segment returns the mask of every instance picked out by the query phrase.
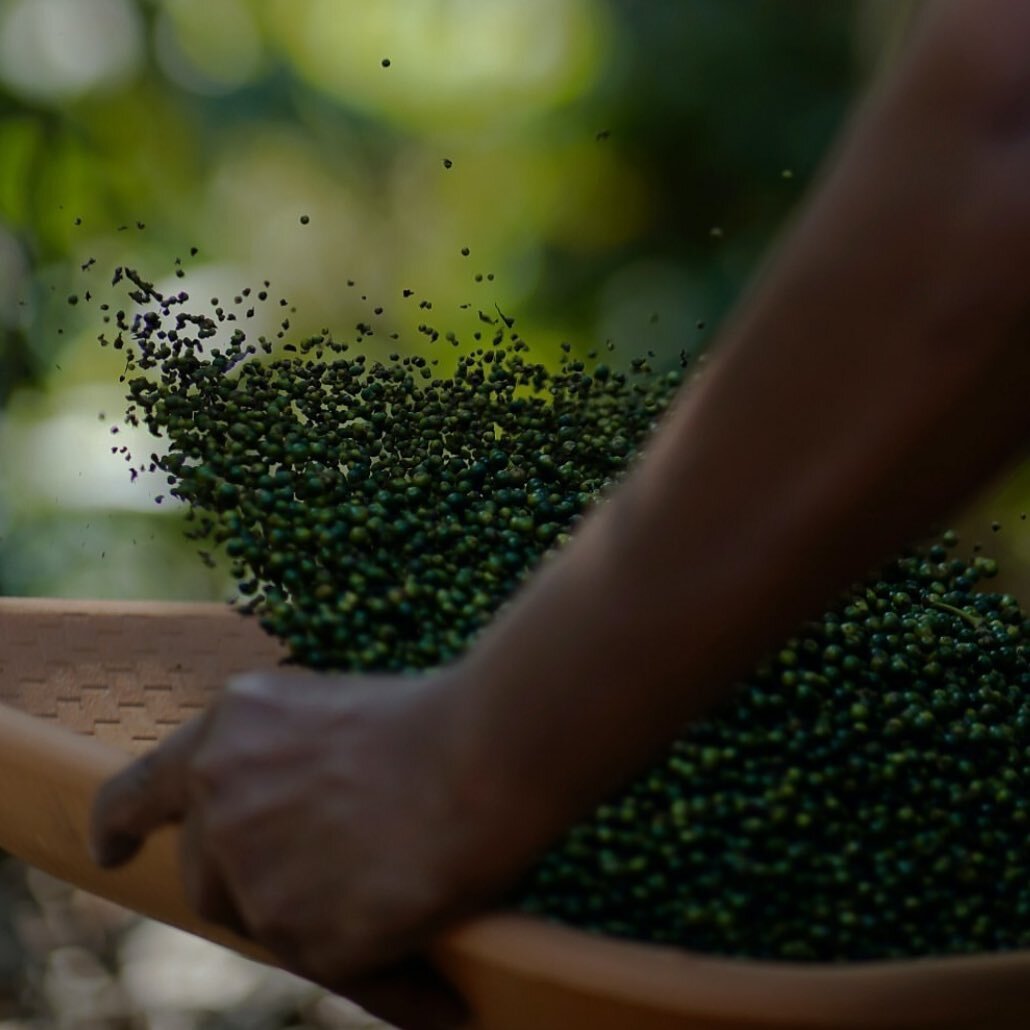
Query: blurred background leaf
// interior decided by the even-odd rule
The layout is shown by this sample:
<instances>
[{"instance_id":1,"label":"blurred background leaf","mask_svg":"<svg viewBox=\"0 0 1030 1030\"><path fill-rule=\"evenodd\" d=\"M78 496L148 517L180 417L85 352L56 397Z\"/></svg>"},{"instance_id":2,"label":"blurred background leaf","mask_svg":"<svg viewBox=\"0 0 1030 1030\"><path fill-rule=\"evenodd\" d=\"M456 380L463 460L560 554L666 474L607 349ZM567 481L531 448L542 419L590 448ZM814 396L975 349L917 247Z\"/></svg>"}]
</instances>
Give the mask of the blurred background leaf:
<instances>
[{"instance_id":1,"label":"blurred background leaf","mask_svg":"<svg viewBox=\"0 0 1030 1030\"><path fill-rule=\"evenodd\" d=\"M869 5L786 2L641 4L626 0L406 0L369 4L354 0L3 0L0 4L0 464L0 590L6 593L200 598L226 596L225 579L182 557L181 511L154 503L156 484L131 484L109 436L122 411L116 356L97 347L101 298L125 305L105 287L115 264L131 263L167 286L178 267L193 298L229 298L265 280L294 307L290 333L345 329L383 306L383 325L413 347L429 299L437 326L461 329L464 304L517 315L522 332L545 358L566 338L583 350L612 339L626 358L652 348L666 364L703 348L810 177L879 47L868 45ZM276 311L258 331L277 329Z\"/></svg>"}]
</instances>

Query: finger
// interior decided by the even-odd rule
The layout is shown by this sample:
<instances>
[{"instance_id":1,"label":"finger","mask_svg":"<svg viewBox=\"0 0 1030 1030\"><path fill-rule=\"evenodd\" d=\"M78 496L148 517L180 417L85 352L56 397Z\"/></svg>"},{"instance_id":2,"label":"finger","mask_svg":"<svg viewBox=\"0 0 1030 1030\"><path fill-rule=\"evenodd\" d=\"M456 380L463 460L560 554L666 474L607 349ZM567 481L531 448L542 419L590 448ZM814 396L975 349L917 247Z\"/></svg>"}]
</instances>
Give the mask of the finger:
<instances>
[{"instance_id":1,"label":"finger","mask_svg":"<svg viewBox=\"0 0 1030 1030\"><path fill-rule=\"evenodd\" d=\"M180 835L180 869L187 900L197 913L206 920L224 927L244 937L249 936L227 883L207 842L202 812L195 804L187 811Z\"/></svg>"},{"instance_id":2,"label":"finger","mask_svg":"<svg viewBox=\"0 0 1030 1030\"><path fill-rule=\"evenodd\" d=\"M100 866L111 867L123 864L134 856L148 835L163 824L181 819L186 809L188 766L205 732L208 717L203 716L180 727L159 746L135 761L102 785L94 800L90 830L90 849L94 859Z\"/></svg>"},{"instance_id":3,"label":"finger","mask_svg":"<svg viewBox=\"0 0 1030 1030\"><path fill-rule=\"evenodd\" d=\"M459 1030L470 1025L470 1014L464 1002L436 970L424 959L412 958L379 972L346 984L339 992L352 1000L376 1017L384 1020L400 1030Z\"/></svg>"}]
</instances>

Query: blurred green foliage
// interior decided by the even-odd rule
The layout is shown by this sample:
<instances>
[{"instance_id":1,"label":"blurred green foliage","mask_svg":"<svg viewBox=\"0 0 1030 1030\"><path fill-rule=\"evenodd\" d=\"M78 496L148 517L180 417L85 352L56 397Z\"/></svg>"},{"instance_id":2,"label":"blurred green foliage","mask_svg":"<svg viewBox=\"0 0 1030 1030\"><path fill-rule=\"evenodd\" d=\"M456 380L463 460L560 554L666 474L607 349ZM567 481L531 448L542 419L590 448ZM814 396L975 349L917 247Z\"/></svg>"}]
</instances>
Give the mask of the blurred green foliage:
<instances>
[{"instance_id":1,"label":"blurred green foliage","mask_svg":"<svg viewBox=\"0 0 1030 1030\"><path fill-rule=\"evenodd\" d=\"M342 333L381 304L383 327L414 347L426 297L439 328L461 327L464 311L501 305L543 356L567 338L581 349L612 339L626 358L652 348L663 362L703 349L807 186L853 98L899 32L901 5L879 0L814 5L797 0L518 0L5 0L0 4L0 593L198 598L223 596L225 578L190 557L177 509L152 503L161 484L131 483L112 442L149 454L152 445L127 433L111 438L122 408L117 357L96 346L100 298L126 303L108 288L112 267L128 262L169 285L180 267L191 296L228 298L265 280L292 305L291 335L329 326ZM277 310L257 328L276 330Z\"/></svg>"}]
</instances>

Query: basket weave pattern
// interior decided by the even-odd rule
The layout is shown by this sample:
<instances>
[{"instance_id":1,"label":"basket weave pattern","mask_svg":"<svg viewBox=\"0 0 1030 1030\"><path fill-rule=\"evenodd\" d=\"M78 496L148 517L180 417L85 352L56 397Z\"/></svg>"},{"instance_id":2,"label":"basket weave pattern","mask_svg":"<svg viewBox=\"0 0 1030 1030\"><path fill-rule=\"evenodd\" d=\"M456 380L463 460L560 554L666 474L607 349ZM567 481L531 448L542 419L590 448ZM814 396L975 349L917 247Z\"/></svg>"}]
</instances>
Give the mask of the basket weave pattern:
<instances>
[{"instance_id":1,"label":"basket weave pattern","mask_svg":"<svg viewBox=\"0 0 1030 1030\"><path fill-rule=\"evenodd\" d=\"M229 676L254 668L277 663L284 655L279 644L259 633L242 617L233 618L220 605L142 605L67 601L12 602L0 599L0 702L137 755L152 746L184 720L204 709ZM111 617L98 619L97 614L107 609ZM112 661L112 655L125 656L123 661Z\"/></svg>"}]
</instances>

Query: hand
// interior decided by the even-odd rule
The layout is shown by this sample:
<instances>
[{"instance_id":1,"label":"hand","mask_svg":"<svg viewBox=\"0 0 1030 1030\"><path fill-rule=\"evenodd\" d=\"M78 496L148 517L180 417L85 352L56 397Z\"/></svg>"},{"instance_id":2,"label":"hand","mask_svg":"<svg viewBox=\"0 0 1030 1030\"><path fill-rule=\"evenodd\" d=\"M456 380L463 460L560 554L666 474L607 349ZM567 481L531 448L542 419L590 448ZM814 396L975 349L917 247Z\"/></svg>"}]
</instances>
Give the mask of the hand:
<instances>
[{"instance_id":1,"label":"hand","mask_svg":"<svg viewBox=\"0 0 1030 1030\"><path fill-rule=\"evenodd\" d=\"M209 711L107 782L96 797L91 842L99 864L113 867L130 860L150 833L167 822L181 822L182 874L188 898L201 916L244 933L272 951L288 968L356 1000L378 1014L406 1026L457 1026L456 1005L430 979L428 967L398 966L449 922L505 889L527 859L511 863L504 830L496 833L497 813L506 814L485 789L486 777L464 763L462 755L470 752L449 728L446 678L350 680L301 673L268 672L235 678Z\"/></svg>"}]
</instances>

